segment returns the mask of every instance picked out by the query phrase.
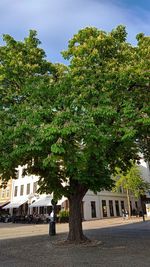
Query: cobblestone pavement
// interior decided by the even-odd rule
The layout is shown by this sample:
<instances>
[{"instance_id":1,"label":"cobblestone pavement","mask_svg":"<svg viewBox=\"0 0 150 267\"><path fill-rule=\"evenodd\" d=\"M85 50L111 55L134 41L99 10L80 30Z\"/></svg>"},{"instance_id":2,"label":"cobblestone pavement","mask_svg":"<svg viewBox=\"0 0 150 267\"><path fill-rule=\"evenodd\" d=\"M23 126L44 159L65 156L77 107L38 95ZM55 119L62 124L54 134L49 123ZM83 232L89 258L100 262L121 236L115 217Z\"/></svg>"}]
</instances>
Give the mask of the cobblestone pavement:
<instances>
[{"instance_id":1,"label":"cobblestone pavement","mask_svg":"<svg viewBox=\"0 0 150 267\"><path fill-rule=\"evenodd\" d=\"M78 267L99 267L150 267L150 219L143 222L141 218L139 218L128 220L124 220L121 218L115 218L113 219L106 219L87 222L83 222L83 227L85 235L93 241L90 245L63 245L56 241L66 239L68 228L68 224L57 224L56 229L57 233L56 236L48 236L48 225L26 225L7 223L0 223L0 267ZM101 242L94 242L96 240Z\"/></svg>"}]
</instances>

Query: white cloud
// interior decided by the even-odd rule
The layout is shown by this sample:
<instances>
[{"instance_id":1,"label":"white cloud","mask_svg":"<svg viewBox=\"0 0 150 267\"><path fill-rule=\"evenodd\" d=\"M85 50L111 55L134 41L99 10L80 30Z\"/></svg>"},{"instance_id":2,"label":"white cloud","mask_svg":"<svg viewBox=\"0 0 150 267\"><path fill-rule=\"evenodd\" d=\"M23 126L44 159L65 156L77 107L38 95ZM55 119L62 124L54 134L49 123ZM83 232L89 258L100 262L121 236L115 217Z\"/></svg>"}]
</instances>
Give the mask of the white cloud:
<instances>
[{"instance_id":1,"label":"white cloud","mask_svg":"<svg viewBox=\"0 0 150 267\"><path fill-rule=\"evenodd\" d=\"M134 42L137 33L142 31L149 35L150 12L144 9L141 9L138 5L134 8L126 5L122 5L121 1L115 0L75 0L23 0L0 0L0 14L1 18L0 23L0 33L8 33L12 35L17 39L21 39L28 34L28 29L36 29L42 42L42 45L53 60L61 58L59 56L60 51L66 48L68 40L81 28L88 26L94 26L106 30L110 30L118 24L125 24L129 33L129 41Z\"/></svg>"}]
</instances>

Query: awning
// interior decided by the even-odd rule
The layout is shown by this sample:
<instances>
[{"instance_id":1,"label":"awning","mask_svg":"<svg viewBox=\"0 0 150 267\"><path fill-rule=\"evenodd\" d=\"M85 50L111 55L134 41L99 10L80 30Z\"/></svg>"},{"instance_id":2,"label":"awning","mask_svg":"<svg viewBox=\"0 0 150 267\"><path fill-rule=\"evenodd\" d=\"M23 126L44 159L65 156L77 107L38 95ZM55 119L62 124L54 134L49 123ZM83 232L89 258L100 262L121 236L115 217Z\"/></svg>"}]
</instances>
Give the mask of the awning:
<instances>
[{"instance_id":1,"label":"awning","mask_svg":"<svg viewBox=\"0 0 150 267\"><path fill-rule=\"evenodd\" d=\"M39 199L30 205L31 209L33 207L42 207L46 206L44 207L48 206L52 206L51 199L52 201L52 196L47 196L43 197ZM57 205L60 205L66 200L68 199L66 197L62 197L62 199L60 200L58 200Z\"/></svg>"},{"instance_id":2,"label":"awning","mask_svg":"<svg viewBox=\"0 0 150 267\"><path fill-rule=\"evenodd\" d=\"M30 205L29 207L37 207L48 206L52 206L51 202L52 198L51 196L46 196L44 197L39 199Z\"/></svg>"},{"instance_id":3,"label":"awning","mask_svg":"<svg viewBox=\"0 0 150 267\"><path fill-rule=\"evenodd\" d=\"M0 208L4 207L5 206L11 202L9 201L5 202L0 202Z\"/></svg>"},{"instance_id":4,"label":"awning","mask_svg":"<svg viewBox=\"0 0 150 267\"><path fill-rule=\"evenodd\" d=\"M25 199L21 199L15 202L12 202L7 205L2 208L4 209L17 208L18 208L22 205L28 201L28 200L26 197Z\"/></svg>"}]
</instances>

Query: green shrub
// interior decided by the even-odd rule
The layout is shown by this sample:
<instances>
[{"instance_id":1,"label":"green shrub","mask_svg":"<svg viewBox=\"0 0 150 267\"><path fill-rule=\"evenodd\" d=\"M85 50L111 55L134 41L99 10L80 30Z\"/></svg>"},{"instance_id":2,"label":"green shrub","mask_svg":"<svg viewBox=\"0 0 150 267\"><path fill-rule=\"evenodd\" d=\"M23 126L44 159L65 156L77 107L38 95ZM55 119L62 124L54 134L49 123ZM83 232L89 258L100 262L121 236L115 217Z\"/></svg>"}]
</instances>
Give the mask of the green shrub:
<instances>
[{"instance_id":1,"label":"green shrub","mask_svg":"<svg viewBox=\"0 0 150 267\"><path fill-rule=\"evenodd\" d=\"M59 213L59 217L61 218L62 217L69 217L69 211L67 210L61 210Z\"/></svg>"},{"instance_id":2,"label":"green shrub","mask_svg":"<svg viewBox=\"0 0 150 267\"><path fill-rule=\"evenodd\" d=\"M59 213L59 220L60 224L62 222L68 222L69 220L69 211L65 210L61 210Z\"/></svg>"}]
</instances>

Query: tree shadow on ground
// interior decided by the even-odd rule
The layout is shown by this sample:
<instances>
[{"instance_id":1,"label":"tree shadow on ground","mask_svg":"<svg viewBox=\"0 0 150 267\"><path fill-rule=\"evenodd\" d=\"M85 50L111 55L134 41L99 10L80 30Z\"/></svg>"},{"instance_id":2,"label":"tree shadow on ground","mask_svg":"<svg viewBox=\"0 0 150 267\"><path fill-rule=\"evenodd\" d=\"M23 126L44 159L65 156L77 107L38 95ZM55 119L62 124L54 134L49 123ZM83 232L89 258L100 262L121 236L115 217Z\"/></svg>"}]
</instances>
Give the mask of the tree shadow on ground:
<instances>
[{"instance_id":1,"label":"tree shadow on ground","mask_svg":"<svg viewBox=\"0 0 150 267\"><path fill-rule=\"evenodd\" d=\"M115 225L108 227L84 230L84 234L93 241L96 240L101 242L95 246L73 245L59 245L58 243L66 239L68 233L59 233L54 236L45 235L41 235L9 239L1 240L0 242L1 266L7 267L12 266L18 267L23 266L41 266L48 267L46 266L63 267L63 266L70 267L82 267L87 266L94 267L98 266L107 267L128 267L132 266L141 267L148 267L150 260L150 221L140 222L119 225Z\"/></svg>"}]
</instances>

